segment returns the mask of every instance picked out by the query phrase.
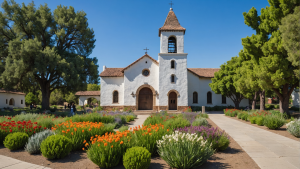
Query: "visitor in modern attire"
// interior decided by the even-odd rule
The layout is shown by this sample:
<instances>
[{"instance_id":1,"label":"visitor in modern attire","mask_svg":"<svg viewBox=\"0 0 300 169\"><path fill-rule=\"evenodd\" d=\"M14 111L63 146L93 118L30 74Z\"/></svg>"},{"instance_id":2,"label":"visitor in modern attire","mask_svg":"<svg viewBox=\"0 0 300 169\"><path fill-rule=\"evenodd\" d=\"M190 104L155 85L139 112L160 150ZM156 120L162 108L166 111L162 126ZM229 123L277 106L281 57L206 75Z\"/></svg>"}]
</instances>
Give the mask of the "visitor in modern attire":
<instances>
[{"instance_id":1,"label":"visitor in modern attire","mask_svg":"<svg viewBox=\"0 0 300 169\"><path fill-rule=\"evenodd\" d=\"M74 114L73 104L72 106L71 104L70 109L70 116L73 116Z\"/></svg>"},{"instance_id":2,"label":"visitor in modern attire","mask_svg":"<svg viewBox=\"0 0 300 169\"><path fill-rule=\"evenodd\" d=\"M33 104L30 104L30 110L32 110L33 106Z\"/></svg>"}]
</instances>

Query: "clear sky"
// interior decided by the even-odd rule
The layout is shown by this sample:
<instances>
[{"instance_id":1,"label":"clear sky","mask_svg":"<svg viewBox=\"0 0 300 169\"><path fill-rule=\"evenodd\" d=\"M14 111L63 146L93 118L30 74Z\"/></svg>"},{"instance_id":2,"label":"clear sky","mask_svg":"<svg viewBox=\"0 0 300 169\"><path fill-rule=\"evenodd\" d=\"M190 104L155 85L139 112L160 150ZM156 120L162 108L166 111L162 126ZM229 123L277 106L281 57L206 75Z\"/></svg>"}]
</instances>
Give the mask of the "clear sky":
<instances>
[{"instance_id":1,"label":"clear sky","mask_svg":"<svg viewBox=\"0 0 300 169\"><path fill-rule=\"evenodd\" d=\"M148 54L152 57L157 60L160 46L160 40L158 36L158 29L163 26L165 20L170 9L170 0L87 0L34 0L36 7L46 3L52 11L59 5L72 6L78 11L82 10L87 13L88 22L90 27L94 29L96 42L93 52L90 56L98 58L99 70L100 74L102 71L102 66L113 67L125 67L144 55L144 48L149 48ZM242 47L240 39L251 35L255 32L251 28L244 24L243 12L248 12L253 6L259 11L269 5L267 0L188 0L173 0L173 9L180 23L186 30L184 42L184 52L188 54L188 68L218 68L232 57L237 56ZM23 3L28 4L32 0L14 0L18 3Z\"/></svg>"}]
</instances>

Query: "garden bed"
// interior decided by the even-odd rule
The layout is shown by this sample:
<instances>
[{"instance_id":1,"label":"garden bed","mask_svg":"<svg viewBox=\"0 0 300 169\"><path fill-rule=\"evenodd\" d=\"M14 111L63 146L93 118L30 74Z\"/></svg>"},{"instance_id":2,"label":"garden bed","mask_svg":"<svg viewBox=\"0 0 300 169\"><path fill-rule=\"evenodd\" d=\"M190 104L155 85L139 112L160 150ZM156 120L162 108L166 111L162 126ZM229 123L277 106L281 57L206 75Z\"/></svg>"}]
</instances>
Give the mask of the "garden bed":
<instances>
[{"instance_id":1,"label":"garden bed","mask_svg":"<svg viewBox=\"0 0 300 169\"><path fill-rule=\"evenodd\" d=\"M53 168L100 168L87 158L87 153L83 151L74 151L64 158L63 159L49 160L44 157L40 154L34 155L30 155L24 150L11 151L0 144L0 154L3 155L27 162L43 166ZM220 152L215 153L208 161L201 166L201 168L215 169L216 168L247 168L254 169L259 168L255 162L251 159L247 153L243 151L241 147L230 137L230 143L229 147L225 150ZM151 157L151 163L149 169L166 168L170 168L166 163L166 162L159 157ZM217 127L217 125L213 123L210 119L207 119L210 127ZM118 167L113 167L113 169L125 169L121 163Z\"/></svg>"},{"instance_id":2,"label":"garden bed","mask_svg":"<svg viewBox=\"0 0 300 169\"><path fill-rule=\"evenodd\" d=\"M278 134L282 136L285 136L286 137L300 142L300 139L294 136L287 131L287 127L288 126L284 125L278 129L274 130L272 130L265 126L259 126L256 124L252 124L248 121L247 121L240 119L236 118L238 117L234 117L226 116L226 117L234 119L247 124L263 129L269 131L273 133Z\"/></svg>"}]
</instances>

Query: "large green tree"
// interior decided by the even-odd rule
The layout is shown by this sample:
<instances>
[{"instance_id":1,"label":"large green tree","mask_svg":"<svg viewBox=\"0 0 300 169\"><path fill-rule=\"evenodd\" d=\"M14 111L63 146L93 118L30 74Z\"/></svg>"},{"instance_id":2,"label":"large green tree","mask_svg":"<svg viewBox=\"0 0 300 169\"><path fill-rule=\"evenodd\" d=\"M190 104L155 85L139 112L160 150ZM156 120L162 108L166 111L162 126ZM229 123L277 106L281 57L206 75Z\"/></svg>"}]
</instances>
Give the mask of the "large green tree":
<instances>
[{"instance_id":1,"label":"large green tree","mask_svg":"<svg viewBox=\"0 0 300 169\"><path fill-rule=\"evenodd\" d=\"M94 84L87 84L87 91L100 91L100 85Z\"/></svg>"},{"instance_id":2,"label":"large green tree","mask_svg":"<svg viewBox=\"0 0 300 169\"><path fill-rule=\"evenodd\" d=\"M66 89L70 91L82 90L86 89L87 82L92 83L98 83L99 80L97 68L97 58L88 58L95 46L94 31L88 25L86 13L82 11L75 12L73 7L58 6L52 13L46 4L35 8L34 3L20 5L12 1L5 1L2 4L3 12L0 12L0 60L1 81L2 85L7 88L21 84L28 84L37 83L41 89L42 95L42 105L43 109L49 108L50 93L56 89Z\"/></svg>"},{"instance_id":3,"label":"large green tree","mask_svg":"<svg viewBox=\"0 0 300 169\"><path fill-rule=\"evenodd\" d=\"M238 57L232 57L231 60L227 61L227 63L221 65L221 69L219 71L214 74L214 78L212 78L212 83L209 84L209 85L213 91L217 94L221 94L225 96L230 98L234 103L236 108L238 109L241 101L244 97L241 93L237 92L237 91L234 85L234 82L237 76L236 71L237 68L240 67L240 62L238 61Z\"/></svg>"},{"instance_id":4,"label":"large green tree","mask_svg":"<svg viewBox=\"0 0 300 169\"><path fill-rule=\"evenodd\" d=\"M279 30L279 26L281 23L282 18L294 12L294 8L300 5L300 0L268 0L271 7L261 8L261 16L258 16L257 11L253 6L248 13L243 13L245 21L245 24L256 30L256 34L242 39L243 43L244 49L252 58L255 62L254 69L255 74L258 78L258 82L260 87L265 90L273 90L278 96L280 100L280 111L288 113L289 99L290 96L295 87L299 86L299 78L294 73L295 69L297 69L288 59L288 52L283 48L281 34Z\"/></svg>"}]
</instances>

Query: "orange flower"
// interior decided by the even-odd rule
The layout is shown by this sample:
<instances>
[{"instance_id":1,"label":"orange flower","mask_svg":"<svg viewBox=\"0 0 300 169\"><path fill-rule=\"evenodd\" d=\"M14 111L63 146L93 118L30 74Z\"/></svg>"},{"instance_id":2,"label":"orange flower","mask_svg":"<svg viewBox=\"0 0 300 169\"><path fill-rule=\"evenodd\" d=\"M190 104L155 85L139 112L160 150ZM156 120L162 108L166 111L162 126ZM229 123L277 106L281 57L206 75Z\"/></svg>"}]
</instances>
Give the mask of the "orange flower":
<instances>
[{"instance_id":1,"label":"orange flower","mask_svg":"<svg viewBox=\"0 0 300 169\"><path fill-rule=\"evenodd\" d=\"M110 147L113 148L113 145Z\"/></svg>"},{"instance_id":2,"label":"orange flower","mask_svg":"<svg viewBox=\"0 0 300 169\"><path fill-rule=\"evenodd\" d=\"M104 146L107 146L107 143L104 143Z\"/></svg>"},{"instance_id":3,"label":"orange flower","mask_svg":"<svg viewBox=\"0 0 300 169\"><path fill-rule=\"evenodd\" d=\"M98 148L100 145L101 144L98 144Z\"/></svg>"},{"instance_id":4,"label":"orange flower","mask_svg":"<svg viewBox=\"0 0 300 169\"><path fill-rule=\"evenodd\" d=\"M91 128L88 130L91 131Z\"/></svg>"},{"instance_id":5,"label":"orange flower","mask_svg":"<svg viewBox=\"0 0 300 169\"><path fill-rule=\"evenodd\" d=\"M75 127L74 129L75 133L77 130Z\"/></svg>"},{"instance_id":6,"label":"orange flower","mask_svg":"<svg viewBox=\"0 0 300 169\"><path fill-rule=\"evenodd\" d=\"M83 144L86 143L86 140L84 140Z\"/></svg>"},{"instance_id":7,"label":"orange flower","mask_svg":"<svg viewBox=\"0 0 300 169\"><path fill-rule=\"evenodd\" d=\"M62 133L65 133L64 129L63 131L62 129Z\"/></svg>"},{"instance_id":8,"label":"orange flower","mask_svg":"<svg viewBox=\"0 0 300 169\"><path fill-rule=\"evenodd\" d=\"M71 135L73 135L73 132L71 132Z\"/></svg>"},{"instance_id":9,"label":"orange flower","mask_svg":"<svg viewBox=\"0 0 300 169\"><path fill-rule=\"evenodd\" d=\"M83 147L82 150L85 150Z\"/></svg>"},{"instance_id":10,"label":"orange flower","mask_svg":"<svg viewBox=\"0 0 300 169\"><path fill-rule=\"evenodd\" d=\"M84 132L84 130L81 131Z\"/></svg>"},{"instance_id":11,"label":"orange flower","mask_svg":"<svg viewBox=\"0 0 300 169\"><path fill-rule=\"evenodd\" d=\"M153 133L149 133L150 137L152 134Z\"/></svg>"},{"instance_id":12,"label":"orange flower","mask_svg":"<svg viewBox=\"0 0 300 169\"><path fill-rule=\"evenodd\" d=\"M120 144L123 144L123 141L121 141Z\"/></svg>"},{"instance_id":13,"label":"orange flower","mask_svg":"<svg viewBox=\"0 0 300 169\"><path fill-rule=\"evenodd\" d=\"M167 132L169 132L169 129L167 129Z\"/></svg>"}]
</instances>

